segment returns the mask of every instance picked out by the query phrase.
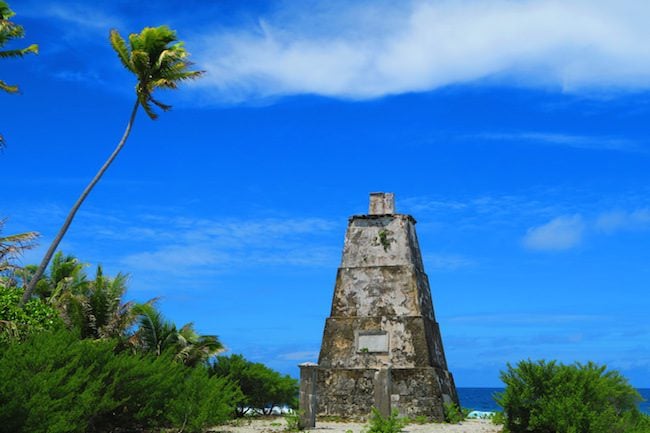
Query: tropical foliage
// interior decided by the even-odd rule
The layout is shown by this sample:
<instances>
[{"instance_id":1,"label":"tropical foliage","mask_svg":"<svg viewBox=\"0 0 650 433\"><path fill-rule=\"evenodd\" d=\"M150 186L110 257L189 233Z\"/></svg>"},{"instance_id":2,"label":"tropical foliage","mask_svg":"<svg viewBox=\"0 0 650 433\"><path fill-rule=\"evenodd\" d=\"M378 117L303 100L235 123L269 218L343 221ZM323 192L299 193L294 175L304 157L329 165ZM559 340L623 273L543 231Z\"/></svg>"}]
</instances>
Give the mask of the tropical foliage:
<instances>
[{"instance_id":1,"label":"tropical foliage","mask_svg":"<svg viewBox=\"0 0 650 433\"><path fill-rule=\"evenodd\" d=\"M154 108L171 109L152 96L156 88L176 89L179 82L198 78L203 71L192 71L182 42L177 42L175 32L163 25L130 35L127 42L114 30L110 32L110 42L123 65L136 76L136 97L126 129L116 148L74 204L39 266L20 266L18 260L22 252L33 247L37 234L32 232L0 237L0 408L0 432L82 432L86 433L172 430L182 432L200 432L208 426L223 422L246 404L254 404L265 410L295 402L298 382L267 368L241 359L244 368L220 375L218 362L208 364L224 347L215 335L199 335L191 322L180 327L165 319L152 300L142 304L124 301L128 279L126 275L107 276L99 265L91 278L86 272L87 266L73 256L55 252L82 203L125 145L140 105L151 119L158 118ZM23 37L23 29L8 20L14 15L5 2L0 0L0 49L11 39ZM0 51L0 58L15 57L37 52L37 46L33 45L23 49ZM0 80L0 89L16 93L16 88Z\"/></svg>"},{"instance_id":2,"label":"tropical foliage","mask_svg":"<svg viewBox=\"0 0 650 433\"><path fill-rule=\"evenodd\" d=\"M22 294L23 273L29 274L31 267L21 270L11 286L0 282L0 390L0 432L96 432L137 431L172 427L179 431L195 432L230 418L243 397L235 380L210 375L206 360L224 348L216 336L198 334L191 323L178 329L173 323L166 320L154 306L155 300L142 304L123 301L128 279L126 275L107 276L99 265L92 279L85 273L88 266L73 256L58 252L37 286L36 294L22 308L18 305Z\"/></svg>"},{"instance_id":3,"label":"tropical foliage","mask_svg":"<svg viewBox=\"0 0 650 433\"><path fill-rule=\"evenodd\" d=\"M167 357L140 356L125 352L116 353L116 342L112 340L81 340L74 334L64 330L45 332L34 335L25 343L12 342L0 355L0 432L29 433L142 431L151 429L172 428L176 431L199 432L207 426L223 422L228 419L241 395L235 384L225 378L209 377L206 368L189 368Z\"/></svg>"},{"instance_id":4,"label":"tropical foliage","mask_svg":"<svg viewBox=\"0 0 650 433\"><path fill-rule=\"evenodd\" d=\"M10 20L15 14L4 0L0 0L0 48L4 47L7 43L14 39L21 38L25 35L23 27L14 23ZM21 57L29 53L38 53L38 45L33 44L25 48L20 49L0 50L0 59L15 57ZM19 91L18 86L9 84L0 79L0 90L10 93L16 93ZM0 134L0 149L4 144L4 138Z\"/></svg>"},{"instance_id":5,"label":"tropical foliage","mask_svg":"<svg viewBox=\"0 0 650 433\"><path fill-rule=\"evenodd\" d=\"M195 331L192 323L187 323L179 331L172 322L167 321L151 302L135 305L132 310L138 325L137 330L130 339L132 346L135 350L159 356L170 352L175 359L188 366L197 366L223 350L223 346L216 335L200 335Z\"/></svg>"},{"instance_id":6,"label":"tropical foliage","mask_svg":"<svg viewBox=\"0 0 650 433\"><path fill-rule=\"evenodd\" d=\"M16 263L25 251L35 247L35 241L38 237L38 233L34 232L28 232L12 235L2 235L2 231L5 225L6 219L0 219L0 283L7 285L16 285L15 275L17 270L22 269Z\"/></svg>"},{"instance_id":7,"label":"tropical foliage","mask_svg":"<svg viewBox=\"0 0 650 433\"><path fill-rule=\"evenodd\" d=\"M110 30L110 42L124 67L135 75L137 79L136 90L137 104L141 105L149 117L153 119L158 117L150 104L154 104L165 112L172 107L153 98L153 92L158 88L177 89L179 82L199 78L204 71L190 71L189 53L185 50L183 42L177 42L176 33L167 26L161 26L155 28L147 27L139 34L131 34L128 39L129 47L117 30Z\"/></svg>"},{"instance_id":8,"label":"tropical foliage","mask_svg":"<svg viewBox=\"0 0 650 433\"><path fill-rule=\"evenodd\" d=\"M110 43L124 67L136 76L136 98L124 134L114 150L81 194L69 212L62 226L52 242L26 288L22 301L24 303L29 300L60 243L70 226L77 212L94 187L100 180L125 145L131 131L139 107L140 105L152 120L158 117L153 109L152 104L166 111L172 107L162 103L153 97L154 91L159 88L168 89L177 89L180 82L199 78L204 72L190 70L191 64L188 60L189 54L185 49L182 42L177 41L176 32L166 26L154 27L147 27L138 34L131 34L128 39L129 46L116 30L110 30Z\"/></svg>"},{"instance_id":9,"label":"tropical foliage","mask_svg":"<svg viewBox=\"0 0 650 433\"><path fill-rule=\"evenodd\" d=\"M0 48L4 47L9 42L12 40L24 37L24 28L21 26L16 24L10 20L15 14L4 0L0 0ZM38 45L32 44L25 48L19 49L0 50L0 59L4 58L21 57L30 53L38 53ZM0 90L15 94L19 90L17 86L8 84L0 79Z\"/></svg>"},{"instance_id":10,"label":"tropical foliage","mask_svg":"<svg viewBox=\"0 0 650 433\"><path fill-rule=\"evenodd\" d=\"M615 433L646 432L650 431L650 424L647 418L639 412L637 405L641 398L637 391L616 371L608 371L605 366L599 366L593 363L565 365L554 362L536 361L521 361L515 368L508 364L507 371L501 373L501 379L505 385L505 390L495 398L504 411L504 431L514 433L532 432L543 433Z\"/></svg>"},{"instance_id":11,"label":"tropical foliage","mask_svg":"<svg viewBox=\"0 0 650 433\"><path fill-rule=\"evenodd\" d=\"M210 366L210 374L219 377L230 378L238 384L245 397L237 408L236 415L240 417L254 411L258 411L264 414L272 413L273 408L282 406L297 407L298 384L297 380L287 375L282 375L260 363L254 363L247 360L241 355L233 355L229 356L218 356Z\"/></svg>"},{"instance_id":12,"label":"tropical foliage","mask_svg":"<svg viewBox=\"0 0 650 433\"><path fill-rule=\"evenodd\" d=\"M0 343L5 343L14 339L19 340L23 339L32 333L52 328L61 324L57 310L48 305L40 299L30 300L22 309L19 305L23 291L20 285L25 270L18 264L18 260L24 251L35 246L35 240L38 235L34 232L28 232L15 235L0 236ZM5 220L0 220L0 235L4 226Z\"/></svg>"},{"instance_id":13,"label":"tropical foliage","mask_svg":"<svg viewBox=\"0 0 650 433\"><path fill-rule=\"evenodd\" d=\"M32 299L21 308L19 304L22 294L22 289L17 287L8 286L0 282L0 345L15 341L20 341L35 333L50 329L54 329L62 326L62 322L56 309L39 299Z\"/></svg>"}]
</instances>

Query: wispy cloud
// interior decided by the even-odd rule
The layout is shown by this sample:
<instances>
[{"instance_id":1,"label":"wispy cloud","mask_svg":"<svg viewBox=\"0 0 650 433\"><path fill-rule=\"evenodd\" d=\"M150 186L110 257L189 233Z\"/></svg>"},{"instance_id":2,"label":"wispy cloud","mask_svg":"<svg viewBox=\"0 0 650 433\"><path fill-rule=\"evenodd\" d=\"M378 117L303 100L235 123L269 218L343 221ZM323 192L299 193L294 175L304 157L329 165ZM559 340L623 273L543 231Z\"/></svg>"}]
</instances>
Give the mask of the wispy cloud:
<instances>
[{"instance_id":1,"label":"wispy cloud","mask_svg":"<svg viewBox=\"0 0 650 433\"><path fill-rule=\"evenodd\" d=\"M189 270L209 272L220 272L233 267L247 267L259 265L312 266L320 266L334 264L339 252L318 242L318 236L331 230L335 225L327 220L316 218L294 218L280 219L268 218L256 220L224 220L196 219L184 217L170 219L153 215L148 215L143 218L149 225L131 227L124 231L113 231L103 234L107 236L120 238L133 236L137 232L140 237L148 240L149 248L145 251L141 251L127 255L121 259L122 263L130 268L152 271L177 272L182 273Z\"/></svg>"},{"instance_id":2,"label":"wispy cloud","mask_svg":"<svg viewBox=\"0 0 650 433\"><path fill-rule=\"evenodd\" d=\"M617 210L603 213L598 216L594 224L596 229L606 233L611 233L623 230L629 230L650 229L650 209L646 208L632 211Z\"/></svg>"},{"instance_id":3,"label":"wispy cloud","mask_svg":"<svg viewBox=\"0 0 650 433\"><path fill-rule=\"evenodd\" d=\"M472 0L457 2L425 0L399 2L335 2L327 7L314 7L314 2L287 3L274 13L261 17L256 28L242 29L219 29L203 36L200 50L195 50L197 61L211 73L198 85L212 89L217 100L240 100L306 93L353 99L375 98L391 94L432 90L444 86L481 80L558 88L569 91L589 89L646 89L650 84L650 48L639 42L650 38L647 18L650 14L650 4L639 0L622 0L615 3L604 0L580 0L569 2L554 0L532 0L515 2L503 0Z\"/></svg>"},{"instance_id":4,"label":"wispy cloud","mask_svg":"<svg viewBox=\"0 0 650 433\"><path fill-rule=\"evenodd\" d=\"M425 225L440 224L447 219L446 224L452 223L455 227L471 228L481 230L488 226L505 226L512 227L532 218L550 218L559 213L572 212L572 206L568 206L544 197L544 200L532 198L531 196L545 196L551 193L538 191L515 195L485 195L470 197L455 197L451 199L444 197L429 197L425 196L409 197L400 200L399 211L413 214L424 221L428 221Z\"/></svg>"},{"instance_id":5,"label":"wispy cloud","mask_svg":"<svg viewBox=\"0 0 650 433\"><path fill-rule=\"evenodd\" d=\"M513 133L487 133L475 135L473 137L495 141L519 142L524 143L533 143L545 145L570 147L579 149L598 150L609 150L645 153L649 150L640 143L632 140L615 137L603 136L589 136L558 133L532 132L517 132Z\"/></svg>"},{"instance_id":6,"label":"wispy cloud","mask_svg":"<svg viewBox=\"0 0 650 433\"><path fill-rule=\"evenodd\" d=\"M523 239L523 243L526 248L534 250L567 250L579 245L582 239L585 228L585 224L581 215L569 215L555 218L547 223L536 227L530 228Z\"/></svg>"},{"instance_id":7,"label":"wispy cloud","mask_svg":"<svg viewBox=\"0 0 650 433\"><path fill-rule=\"evenodd\" d=\"M92 30L105 34L107 29L121 27L124 22L115 14L110 14L103 8L96 5L85 3L76 3L72 2L67 4L63 3L51 4L39 10L40 15L47 15L54 19L62 21L69 24L73 24L77 29L80 27L85 29Z\"/></svg>"},{"instance_id":8,"label":"wispy cloud","mask_svg":"<svg viewBox=\"0 0 650 433\"><path fill-rule=\"evenodd\" d=\"M592 236L606 234L613 234L623 231L631 231L650 230L650 209L646 208L631 210L616 210L599 212L594 216L587 218L580 214L559 216L541 225L529 228L523 239L523 245L530 250L566 250L576 247L581 244L587 233Z\"/></svg>"}]
</instances>

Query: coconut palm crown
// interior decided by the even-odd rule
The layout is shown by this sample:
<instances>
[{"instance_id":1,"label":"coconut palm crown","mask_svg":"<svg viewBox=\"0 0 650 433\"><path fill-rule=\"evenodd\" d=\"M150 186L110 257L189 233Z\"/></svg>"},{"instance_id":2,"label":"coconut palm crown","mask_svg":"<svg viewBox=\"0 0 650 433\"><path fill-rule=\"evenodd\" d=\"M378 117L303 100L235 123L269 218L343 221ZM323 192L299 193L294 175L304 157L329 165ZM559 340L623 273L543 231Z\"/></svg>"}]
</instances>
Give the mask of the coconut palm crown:
<instances>
[{"instance_id":1,"label":"coconut palm crown","mask_svg":"<svg viewBox=\"0 0 650 433\"><path fill-rule=\"evenodd\" d=\"M144 28L139 34L135 33L128 36L129 46L115 28L110 33L110 42L124 67L137 76L136 94L140 104L151 119L157 119L157 115L153 110L152 103L164 111L170 110L170 106L162 103L153 97L153 93L156 88L176 89L180 81L195 79L201 76L205 71L192 71L187 69L193 64L187 60L189 53L185 50L183 42L177 42L176 32L165 26Z\"/></svg>"}]
</instances>

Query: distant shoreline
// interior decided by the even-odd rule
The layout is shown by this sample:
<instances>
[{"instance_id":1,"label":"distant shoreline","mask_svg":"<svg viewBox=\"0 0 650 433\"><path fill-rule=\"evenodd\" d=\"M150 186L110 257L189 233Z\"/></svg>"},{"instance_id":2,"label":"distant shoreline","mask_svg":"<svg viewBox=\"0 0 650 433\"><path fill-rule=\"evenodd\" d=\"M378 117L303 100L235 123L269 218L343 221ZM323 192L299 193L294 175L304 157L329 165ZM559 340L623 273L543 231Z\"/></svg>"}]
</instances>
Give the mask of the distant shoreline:
<instances>
[{"instance_id":1,"label":"distant shoreline","mask_svg":"<svg viewBox=\"0 0 650 433\"><path fill-rule=\"evenodd\" d=\"M478 411L483 411L492 412L501 410L494 400L491 398L494 393L503 391L505 388L484 387L457 387L457 391L459 395L460 402L462 407ZM635 388L646 401L641 402L639 405L639 409L646 414L650 414L650 388Z\"/></svg>"}]
</instances>

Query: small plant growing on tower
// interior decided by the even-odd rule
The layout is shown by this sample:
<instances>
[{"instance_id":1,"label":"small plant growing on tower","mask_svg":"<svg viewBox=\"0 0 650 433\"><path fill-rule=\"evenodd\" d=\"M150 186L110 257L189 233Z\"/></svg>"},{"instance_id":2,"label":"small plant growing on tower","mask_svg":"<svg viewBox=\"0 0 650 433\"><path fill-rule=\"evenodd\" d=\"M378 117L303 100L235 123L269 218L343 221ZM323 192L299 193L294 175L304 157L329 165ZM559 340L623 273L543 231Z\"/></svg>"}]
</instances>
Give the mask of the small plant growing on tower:
<instances>
[{"instance_id":1,"label":"small plant growing on tower","mask_svg":"<svg viewBox=\"0 0 650 433\"><path fill-rule=\"evenodd\" d=\"M384 251L387 251L390 247L391 239L388 238L389 233L388 230L383 230L379 231L378 235L378 239L379 243L383 247Z\"/></svg>"}]
</instances>

